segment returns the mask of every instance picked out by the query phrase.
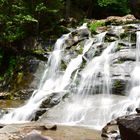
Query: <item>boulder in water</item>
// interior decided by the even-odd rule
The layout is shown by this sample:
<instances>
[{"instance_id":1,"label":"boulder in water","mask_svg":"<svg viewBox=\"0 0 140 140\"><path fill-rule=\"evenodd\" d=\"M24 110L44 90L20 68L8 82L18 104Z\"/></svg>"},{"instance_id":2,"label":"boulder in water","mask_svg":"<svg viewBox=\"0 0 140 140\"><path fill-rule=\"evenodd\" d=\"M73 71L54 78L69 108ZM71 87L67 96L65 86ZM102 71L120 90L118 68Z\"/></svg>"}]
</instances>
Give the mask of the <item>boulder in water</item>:
<instances>
[{"instance_id":1,"label":"boulder in water","mask_svg":"<svg viewBox=\"0 0 140 140\"><path fill-rule=\"evenodd\" d=\"M118 122L119 130L120 130L121 140L140 140L140 114L135 114L131 115L119 118L117 122Z\"/></svg>"},{"instance_id":2,"label":"boulder in water","mask_svg":"<svg viewBox=\"0 0 140 140\"><path fill-rule=\"evenodd\" d=\"M115 120L113 120L107 124L102 130L102 134L101 135L103 139L104 140L120 140L120 135L118 130L117 121Z\"/></svg>"},{"instance_id":3,"label":"boulder in water","mask_svg":"<svg viewBox=\"0 0 140 140\"><path fill-rule=\"evenodd\" d=\"M140 108L136 108L136 112L139 113L140 113Z\"/></svg>"}]
</instances>

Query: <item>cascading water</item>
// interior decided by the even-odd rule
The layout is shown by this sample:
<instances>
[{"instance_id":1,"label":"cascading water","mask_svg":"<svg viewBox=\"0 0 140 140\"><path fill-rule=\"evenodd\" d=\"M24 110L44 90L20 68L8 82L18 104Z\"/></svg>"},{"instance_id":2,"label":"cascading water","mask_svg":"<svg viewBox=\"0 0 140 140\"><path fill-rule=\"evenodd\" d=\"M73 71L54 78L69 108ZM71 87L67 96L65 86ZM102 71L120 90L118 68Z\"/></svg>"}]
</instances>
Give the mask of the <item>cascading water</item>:
<instances>
[{"instance_id":1,"label":"cascading water","mask_svg":"<svg viewBox=\"0 0 140 140\"><path fill-rule=\"evenodd\" d=\"M132 75L132 89L131 89L129 97L133 105L133 110L132 112L136 111L135 110L135 108L140 107L140 31L138 31L137 34L136 50L136 65L133 71L132 72L131 77Z\"/></svg>"},{"instance_id":2,"label":"cascading water","mask_svg":"<svg viewBox=\"0 0 140 140\"><path fill-rule=\"evenodd\" d=\"M72 92L74 92L68 100L71 100L66 102L64 102L59 108L59 104L54 111L55 112L50 113L51 115L51 121L55 120L57 122L73 124L81 124L88 125L92 124L92 125L96 126L96 128L105 124L105 122L110 121L104 117L105 113L102 116L102 111L109 111L108 108L103 108L98 110L98 105L103 107L104 105L105 107L105 103L104 99L106 99L108 103L110 101L108 97L101 99L101 97L100 96L101 104L103 105L99 105L99 104L96 100L97 96L92 96L92 94L96 94L96 90L95 89L98 81L99 75L100 73L102 76L101 80L103 80L103 89L99 90L103 93L108 95L109 96L110 82L109 67L110 63L109 58L110 60L111 52L115 47L117 42L112 42L103 52L101 55L94 58L90 61L88 63L85 67L81 72L81 76L80 83L78 87L78 90L74 91ZM96 111L96 117L92 118L91 119L91 114L94 114ZM56 112L60 112L58 116L55 116Z\"/></svg>"},{"instance_id":3,"label":"cascading water","mask_svg":"<svg viewBox=\"0 0 140 140\"><path fill-rule=\"evenodd\" d=\"M63 97L67 91L68 94L68 98L63 99L59 104L52 108L47 112L47 122L51 122L69 124L74 124L91 126L97 129L101 129L106 123L112 119L125 114L129 113L133 113L136 107L139 107L140 99L140 73L139 75L140 67L140 32L137 32L136 53L136 65L131 75L132 79L132 87L129 95L127 98L125 97L114 96L110 94L112 85L110 67L112 64L112 56L114 55L114 51L118 44L118 40L110 43L104 43L104 38L107 32L102 33L97 35L92 38L91 36L87 39L85 39L81 54L70 56L68 55L69 59L65 71L62 71L61 66L62 61L66 51L64 46L68 39L71 38L71 33L64 35L59 39L57 41L55 45L54 50L50 55L48 61L46 65L46 69L39 85L38 90L34 92L28 102L23 106L18 108L3 116L0 122L5 123L13 123L29 121L33 119L36 112L39 108L42 102L54 93L60 93L59 96ZM114 32L118 34L123 31L122 26L117 27L113 27ZM86 29L86 23L82 26L76 30ZM128 112L128 108L131 108L131 112ZM100 50L100 52L97 51Z\"/></svg>"},{"instance_id":4,"label":"cascading water","mask_svg":"<svg viewBox=\"0 0 140 140\"><path fill-rule=\"evenodd\" d=\"M97 35L96 36L97 42L102 43L100 42L104 42L104 38L107 32L103 32Z\"/></svg>"},{"instance_id":5,"label":"cascading water","mask_svg":"<svg viewBox=\"0 0 140 140\"><path fill-rule=\"evenodd\" d=\"M117 105L118 107L121 106L121 108L115 109L116 110L112 111L111 116L114 116L114 118L128 114L132 114L136 112L135 109L140 107L140 72L139 74L140 70L140 33L139 31L135 34L137 35L136 39L137 37L136 46L136 63L134 68L131 74L131 87L130 92L127 98L126 99L121 101L120 104Z\"/></svg>"},{"instance_id":6,"label":"cascading water","mask_svg":"<svg viewBox=\"0 0 140 140\"><path fill-rule=\"evenodd\" d=\"M25 121L29 121L33 118L35 113L44 99L45 98L51 94L56 91L57 87L59 84L61 77L59 74L59 69L61 61L61 54L63 47L64 44L66 39L68 39L69 35L68 33L67 35L63 35L60 39L58 39L55 45L55 46L54 50L50 56L46 67L47 67L45 71L42 79L40 83L38 91L35 91L27 103L27 104L14 110L11 112L3 116L3 117L1 120L1 122L10 123L20 122Z\"/></svg>"}]
</instances>

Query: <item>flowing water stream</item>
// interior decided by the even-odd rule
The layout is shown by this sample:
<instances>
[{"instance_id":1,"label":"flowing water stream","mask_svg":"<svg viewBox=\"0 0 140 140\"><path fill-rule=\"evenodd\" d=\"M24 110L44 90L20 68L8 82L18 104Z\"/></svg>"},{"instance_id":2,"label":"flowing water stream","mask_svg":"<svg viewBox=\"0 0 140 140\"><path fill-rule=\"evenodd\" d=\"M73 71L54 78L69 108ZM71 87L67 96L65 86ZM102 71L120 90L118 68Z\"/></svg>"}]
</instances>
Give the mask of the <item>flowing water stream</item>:
<instances>
[{"instance_id":1,"label":"flowing water stream","mask_svg":"<svg viewBox=\"0 0 140 140\"><path fill-rule=\"evenodd\" d=\"M38 90L34 91L31 97L24 106L18 108L3 116L0 121L2 123L19 123L27 121L31 121L43 101L48 98L51 94L55 93L59 93L60 96L63 96L67 91L68 97L63 100L57 105L49 110L46 117L47 122L51 122L67 124L72 125L80 125L89 126L93 127L97 129L101 129L108 121L122 115L135 112L135 108L139 107L140 101L140 73L139 75L140 67L140 33L138 30L137 34L136 51L136 64L131 74L132 81L131 83L132 87L129 95L125 96L121 96L113 95L111 90L112 84L111 78L110 67L112 64L112 57L118 45L118 41L114 41L109 43L104 44L104 38L107 32L104 32L95 36L94 38L90 37L84 42L83 50L81 54L71 58L64 72L61 71L62 56L65 56L65 42L71 37L71 33L64 35L60 38L59 38L55 44L54 51L50 55L48 61L46 65L46 69L41 80ZM99 46L103 48L100 54L96 56L96 51ZM115 28L115 32L119 32L123 28L121 27ZM77 30L83 29L87 28L85 24ZM91 56L87 58L87 52ZM128 111L128 108L131 108L131 111Z\"/></svg>"}]
</instances>

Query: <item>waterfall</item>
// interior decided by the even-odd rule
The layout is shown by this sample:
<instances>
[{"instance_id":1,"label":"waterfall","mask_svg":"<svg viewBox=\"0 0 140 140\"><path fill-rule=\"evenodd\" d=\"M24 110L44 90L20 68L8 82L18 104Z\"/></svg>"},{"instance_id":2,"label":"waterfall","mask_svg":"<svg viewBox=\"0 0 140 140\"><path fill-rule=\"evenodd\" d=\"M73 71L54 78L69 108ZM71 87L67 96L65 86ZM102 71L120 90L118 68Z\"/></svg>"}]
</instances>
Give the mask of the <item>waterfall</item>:
<instances>
[{"instance_id":1,"label":"waterfall","mask_svg":"<svg viewBox=\"0 0 140 140\"><path fill-rule=\"evenodd\" d=\"M78 88L78 92L77 89L73 94L70 100L70 103L69 101L65 103L61 106L57 108L57 106L55 112L59 112L61 118L58 118L57 122L72 124L85 123L85 120L88 120L85 125L89 125L90 123L96 127L101 126L106 122L110 120L103 120L103 115L99 116L100 113L102 113L101 109L100 112L97 110L96 102L95 104L96 99L91 95L96 94L96 90L95 90L97 82L98 82L99 74L100 73L103 75L102 80L106 80L103 83L104 86L101 87L105 87L104 88L100 90L103 94L108 94L110 86L109 72L106 71L109 69L109 63L110 63L109 59L111 55L111 52L114 48L116 44L116 42L112 42L103 52L100 56L93 58L85 67L81 72L81 76L80 83ZM93 119L89 118L89 114L95 111L96 109L96 113L98 112L98 117ZM103 98L101 103L102 105L103 107L105 102ZM110 99L106 100L106 101L109 106L109 100ZM54 113L52 113L52 118L54 117ZM66 112L68 113L63 113Z\"/></svg>"},{"instance_id":2,"label":"waterfall","mask_svg":"<svg viewBox=\"0 0 140 140\"><path fill-rule=\"evenodd\" d=\"M68 124L80 124L89 125L91 124L97 128L102 126L108 121L109 121L108 117L106 118L104 117L108 115L104 113L102 115L102 111L107 112L105 111L109 111L109 105L112 103L110 97L110 89L111 83L109 70L110 62L111 57L114 49L117 44L117 42L111 42L102 53L100 56L95 57L90 61L88 61L86 65L82 71L80 73L81 76L79 86L71 92L70 98L65 101L61 106L57 105L59 106L54 107L54 111L50 109L50 113L48 113L48 117L51 121ZM99 91L103 94L102 99L95 95L97 93L96 88L97 82L99 82L100 75L102 75L101 82L104 85L100 86L102 87ZM98 41L101 41L96 43L99 44L104 40L102 39L105 35L105 32L103 37L102 33L100 37L98 34ZM89 48L86 42L86 46L84 50L83 49L83 54L85 54L85 49L90 48L90 46ZM96 111L96 117L92 118L91 119L91 115L93 112L93 115ZM106 106L108 108L103 108L98 110L98 105L102 107ZM99 99L101 100L101 104L99 105ZM95 43L93 46L96 47ZM106 94L105 96L104 98L104 94ZM92 45L89 43L88 43L88 44Z\"/></svg>"},{"instance_id":3,"label":"waterfall","mask_svg":"<svg viewBox=\"0 0 140 140\"><path fill-rule=\"evenodd\" d=\"M69 40L73 42L72 37L73 33L69 33L63 36L57 40L54 46L54 51L50 55L47 63L46 64L46 69L41 80L37 90L35 91L25 105L14 110L3 116L0 121L2 123L18 123L27 121L31 121L41 105L41 103L50 97L55 93L60 97L61 102L49 110L48 109L46 120L47 122L64 123L62 124L91 126L97 129L101 129L107 122L119 116L125 115L130 113L134 113L136 107L139 107L140 101L140 73L139 75L140 67L140 31L137 31L136 54L136 64L131 74L132 83L131 84L132 86L129 95L126 97L120 97L116 95L111 95L112 83L111 66L113 63L113 55L115 54L115 50L118 45L119 39L120 41L119 34L124 31L121 25L117 27L113 26L112 28L118 37L118 41L113 41L109 43L104 42L104 39L107 32L104 32L94 36L94 37L89 36L88 38L84 38L84 42L81 38L80 50L78 53L72 52L74 48L71 48L71 53L74 55L67 54L67 44L69 44ZM86 30L87 28L85 23L84 25L76 29L76 31L81 30ZM65 63L66 67L62 69L61 63ZM67 92L68 97L63 99ZM73 43L77 48L79 49L77 44ZM73 39L77 40L78 36ZM72 46L68 46L69 49Z\"/></svg>"},{"instance_id":4,"label":"waterfall","mask_svg":"<svg viewBox=\"0 0 140 140\"><path fill-rule=\"evenodd\" d=\"M28 102L23 106L18 108L3 116L4 117L0 120L3 124L3 122L8 123L15 123L29 121L33 119L34 117L34 115L39 108L42 102L50 96L51 94L56 93L62 92L62 95L60 96L63 96L63 92L68 85L69 85L72 73L79 68L82 62L82 58L84 54L92 45L93 41L92 39L88 40L87 41L84 46L83 53L70 61L63 75L60 72L60 66L62 58L62 51L64 51L64 47L63 47L66 40L68 40L70 33L65 35L64 35L56 41L54 48L54 50L50 55L48 61L48 62L46 65L46 69L41 80L38 90L34 92ZM78 30L87 28L85 24L84 25L77 29Z\"/></svg>"}]
</instances>

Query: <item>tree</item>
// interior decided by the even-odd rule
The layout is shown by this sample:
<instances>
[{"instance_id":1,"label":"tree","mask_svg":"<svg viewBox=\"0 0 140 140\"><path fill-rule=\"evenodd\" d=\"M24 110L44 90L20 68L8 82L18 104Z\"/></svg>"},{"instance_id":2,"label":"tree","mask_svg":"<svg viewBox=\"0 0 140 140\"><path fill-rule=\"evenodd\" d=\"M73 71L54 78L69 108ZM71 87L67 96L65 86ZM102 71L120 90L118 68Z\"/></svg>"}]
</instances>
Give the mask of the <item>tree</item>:
<instances>
[{"instance_id":1,"label":"tree","mask_svg":"<svg viewBox=\"0 0 140 140\"><path fill-rule=\"evenodd\" d=\"M46 36L51 37L52 34L57 34L57 30L59 29L59 21L61 17L61 8L63 5L61 4L61 0L9 0L0 0L0 65L1 67L0 72L0 76L4 76L7 71L11 73L15 67L15 60L17 60L20 58L17 56L24 54L25 52L23 48L22 42L28 38L33 38Z\"/></svg>"},{"instance_id":2,"label":"tree","mask_svg":"<svg viewBox=\"0 0 140 140\"><path fill-rule=\"evenodd\" d=\"M104 18L111 15L119 15L117 16L125 15L131 12L130 11L130 10L128 2L130 0L64 0L66 1L67 13L69 13L69 16L79 18Z\"/></svg>"},{"instance_id":3,"label":"tree","mask_svg":"<svg viewBox=\"0 0 140 140\"><path fill-rule=\"evenodd\" d=\"M130 9L128 5L128 1L130 0L98 0L98 4L101 8L102 7L106 8L106 12L111 13L115 15L124 15L130 13Z\"/></svg>"},{"instance_id":4,"label":"tree","mask_svg":"<svg viewBox=\"0 0 140 140\"><path fill-rule=\"evenodd\" d=\"M4 44L10 44L13 42L21 40L27 37L28 36L34 36L39 35L43 32L48 33L54 29L54 25L55 27L58 23L60 18L60 13L59 13L62 6L61 1L61 0L35 0L0 0L0 44L6 45Z\"/></svg>"}]
</instances>

